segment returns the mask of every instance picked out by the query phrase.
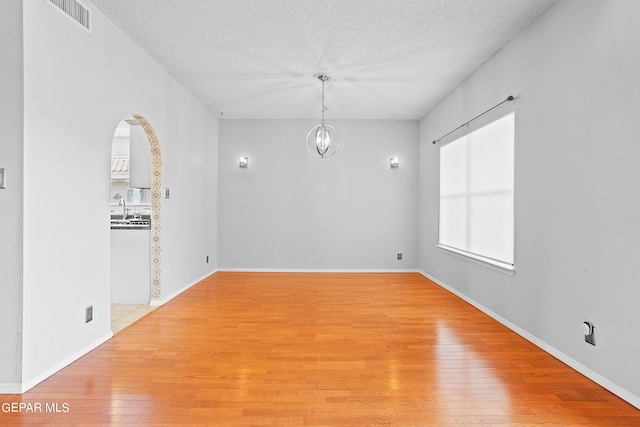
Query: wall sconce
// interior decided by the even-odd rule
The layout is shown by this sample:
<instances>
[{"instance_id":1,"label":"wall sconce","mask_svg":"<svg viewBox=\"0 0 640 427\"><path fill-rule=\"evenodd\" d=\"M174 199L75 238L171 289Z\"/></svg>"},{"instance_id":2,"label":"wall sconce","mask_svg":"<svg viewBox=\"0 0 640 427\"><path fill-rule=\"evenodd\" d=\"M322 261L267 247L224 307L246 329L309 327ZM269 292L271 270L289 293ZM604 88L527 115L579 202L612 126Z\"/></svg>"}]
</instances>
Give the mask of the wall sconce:
<instances>
[{"instance_id":1,"label":"wall sconce","mask_svg":"<svg viewBox=\"0 0 640 427\"><path fill-rule=\"evenodd\" d=\"M390 158L390 167L392 170L396 170L399 169L399 160L397 157L394 157Z\"/></svg>"},{"instance_id":2,"label":"wall sconce","mask_svg":"<svg viewBox=\"0 0 640 427\"><path fill-rule=\"evenodd\" d=\"M248 168L248 161L249 161L248 157L240 157L239 164L239 168Z\"/></svg>"}]
</instances>

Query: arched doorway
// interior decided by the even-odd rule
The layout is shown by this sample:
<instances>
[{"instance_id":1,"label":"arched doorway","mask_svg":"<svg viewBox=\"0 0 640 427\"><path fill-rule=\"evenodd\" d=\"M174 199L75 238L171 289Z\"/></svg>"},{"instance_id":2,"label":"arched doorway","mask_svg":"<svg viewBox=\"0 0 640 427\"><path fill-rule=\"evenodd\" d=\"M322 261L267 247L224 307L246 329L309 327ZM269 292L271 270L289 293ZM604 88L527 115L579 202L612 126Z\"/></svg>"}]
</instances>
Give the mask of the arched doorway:
<instances>
[{"instance_id":1,"label":"arched doorway","mask_svg":"<svg viewBox=\"0 0 640 427\"><path fill-rule=\"evenodd\" d=\"M150 311L150 307L161 306L162 290L161 234L162 228L162 162L160 145L154 129L146 118L135 113L120 120L112 141L111 176L111 258L112 329L116 332L129 320L134 321Z\"/></svg>"},{"instance_id":2,"label":"arched doorway","mask_svg":"<svg viewBox=\"0 0 640 427\"><path fill-rule=\"evenodd\" d=\"M151 268L151 289L150 294L151 298L150 305L161 305L162 292L161 281L161 241L162 219L162 161L160 145L154 129L151 125L143 116L136 114L132 114L133 118L142 126L149 145L151 156L151 229L150 246Z\"/></svg>"}]
</instances>

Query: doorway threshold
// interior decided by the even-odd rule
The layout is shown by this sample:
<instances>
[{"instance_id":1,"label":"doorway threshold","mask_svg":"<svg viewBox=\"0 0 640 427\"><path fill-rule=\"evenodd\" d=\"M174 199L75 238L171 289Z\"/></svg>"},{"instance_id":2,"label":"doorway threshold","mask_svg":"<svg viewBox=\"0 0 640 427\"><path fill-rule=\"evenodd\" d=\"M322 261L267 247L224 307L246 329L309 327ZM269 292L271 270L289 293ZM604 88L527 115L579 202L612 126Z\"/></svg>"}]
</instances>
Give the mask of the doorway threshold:
<instances>
[{"instance_id":1,"label":"doorway threshold","mask_svg":"<svg viewBox=\"0 0 640 427\"><path fill-rule=\"evenodd\" d=\"M111 304L111 328L113 333L116 334L143 317L157 308L158 307L142 304Z\"/></svg>"}]
</instances>

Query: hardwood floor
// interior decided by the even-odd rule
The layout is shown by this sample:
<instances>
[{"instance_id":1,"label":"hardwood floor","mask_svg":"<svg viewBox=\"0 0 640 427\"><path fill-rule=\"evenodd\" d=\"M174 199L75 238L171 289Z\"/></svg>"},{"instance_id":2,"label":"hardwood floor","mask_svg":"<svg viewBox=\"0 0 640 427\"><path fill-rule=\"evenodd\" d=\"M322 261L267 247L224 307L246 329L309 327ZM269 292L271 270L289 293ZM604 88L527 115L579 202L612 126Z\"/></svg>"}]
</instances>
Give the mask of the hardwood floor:
<instances>
[{"instance_id":1,"label":"hardwood floor","mask_svg":"<svg viewBox=\"0 0 640 427\"><path fill-rule=\"evenodd\" d=\"M41 403L42 412L0 413L0 425L119 425L308 426L525 426L640 426L639 411L461 300L417 274L333 274L217 273L153 312L90 353L21 396L0 396L0 402ZM59 412L45 412L45 404L55 405Z\"/></svg>"}]
</instances>

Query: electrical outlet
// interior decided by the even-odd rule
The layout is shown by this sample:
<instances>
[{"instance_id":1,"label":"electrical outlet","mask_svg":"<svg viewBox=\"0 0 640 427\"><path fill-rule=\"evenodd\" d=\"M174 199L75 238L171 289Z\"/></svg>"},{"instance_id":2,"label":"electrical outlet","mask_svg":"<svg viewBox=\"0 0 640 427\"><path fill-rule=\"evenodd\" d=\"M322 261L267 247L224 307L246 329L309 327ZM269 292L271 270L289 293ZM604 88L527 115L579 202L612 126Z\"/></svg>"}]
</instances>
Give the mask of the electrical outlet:
<instances>
[{"instance_id":1,"label":"electrical outlet","mask_svg":"<svg viewBox=\"0 0 640 427\"><path fill-rule=\"evenodd\" d=\"M86 307L85 314L85 323L91 322L93 319L93 305Z\"/></svg>"},{"instance_id":2,"label":"electrical outlet","mask_svg":"<svg viewBox=\"0 0 640 427\"><path fill-rule=\"evenodd\" d=\"M402 253L397 253L397 260L402 260L402 255L403 257Z\"/></svg>"},{"instance_id":3,"label":"electrical outlet","mask_svg":"<svg viewBox=\"0 0 640 427\"><path fill-rule=\"evenodd\" d=\"M585 342L586 342L594 346L596 345L595 340L595 326L590 322L586 321L582 323L582 328L585 338Z\"/></svg>"}]
</instances>

